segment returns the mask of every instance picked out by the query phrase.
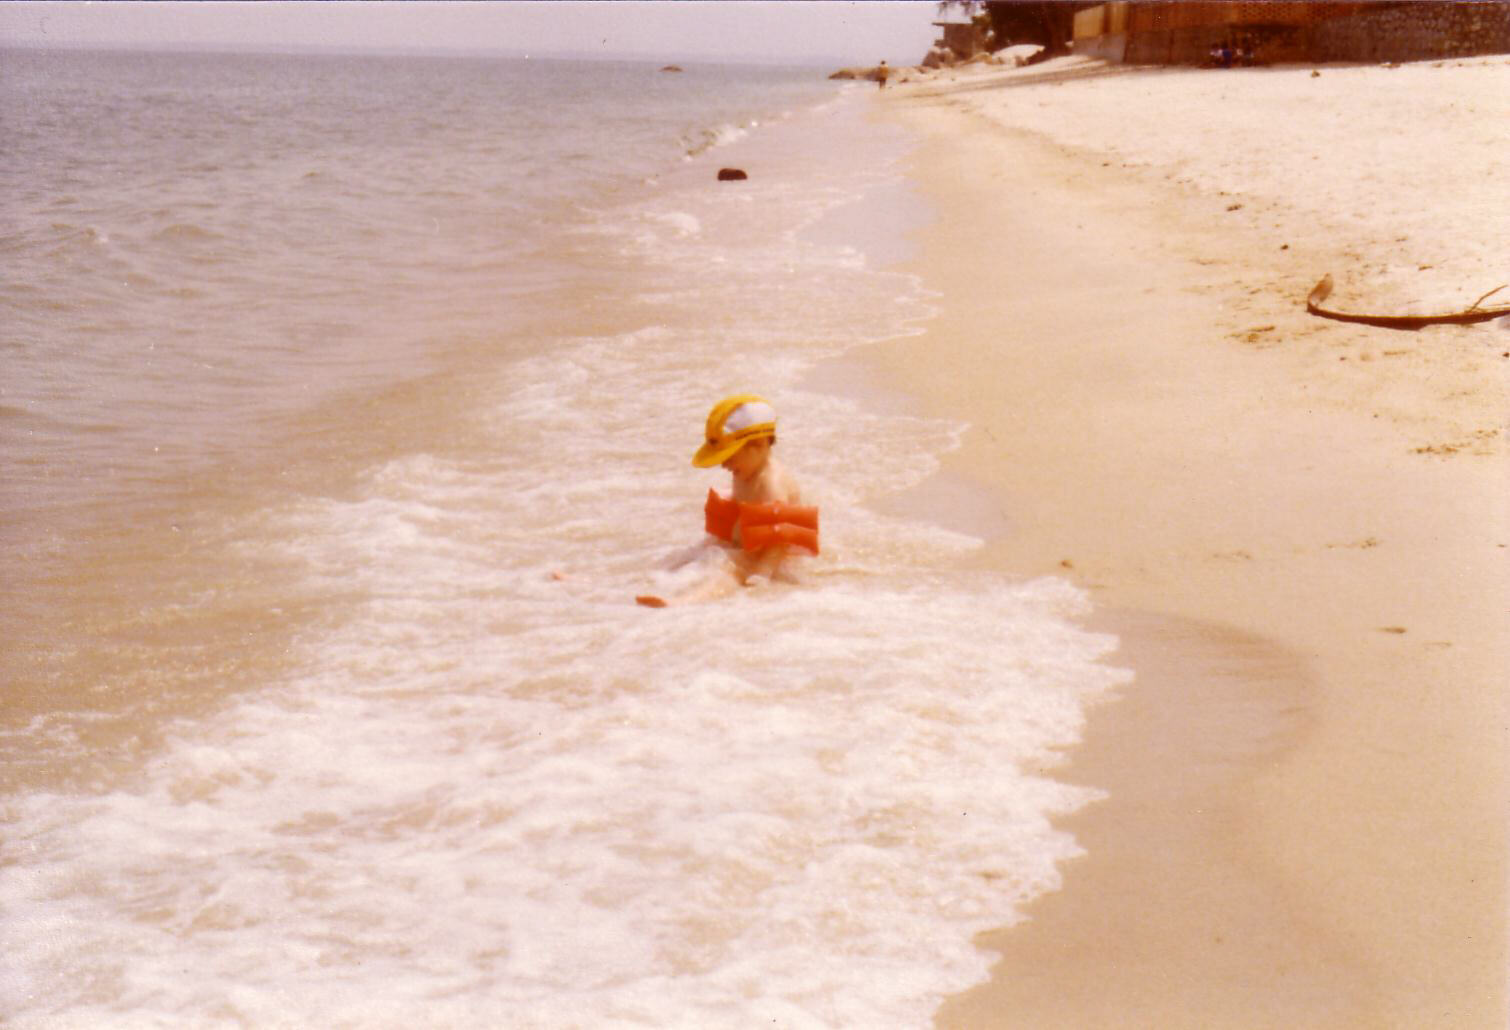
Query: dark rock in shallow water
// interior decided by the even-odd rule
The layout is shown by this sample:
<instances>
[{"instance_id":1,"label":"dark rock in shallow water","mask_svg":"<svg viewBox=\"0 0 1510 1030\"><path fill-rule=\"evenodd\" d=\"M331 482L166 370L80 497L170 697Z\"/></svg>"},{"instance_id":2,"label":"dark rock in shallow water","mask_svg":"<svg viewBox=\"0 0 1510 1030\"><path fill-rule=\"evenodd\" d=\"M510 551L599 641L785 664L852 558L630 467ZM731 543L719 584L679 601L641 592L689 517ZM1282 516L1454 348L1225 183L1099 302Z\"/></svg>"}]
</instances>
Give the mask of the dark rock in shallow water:
<instances>
[{"instance_id":1,"label":"dark rock in shallow water","mask_svg":"<svg viewBox=\"0 0 1510 1030\"><path fill-rule=\"evenodd\" d=\"M668 65L660 68L660 72L682 72L684 69L676 65Z\"/></svg>"},{"instance_id":2,"label":"dark rock in shallow water","mask_svg":"<svg viewBox=\"0 0 1510 1030\"><path fill-rule=\"evenodd\" d=\"M745 171L735 168L721 168L717 174L717 181L731 181L746 180L748 177Z\"/></svg>"}]
</instances>

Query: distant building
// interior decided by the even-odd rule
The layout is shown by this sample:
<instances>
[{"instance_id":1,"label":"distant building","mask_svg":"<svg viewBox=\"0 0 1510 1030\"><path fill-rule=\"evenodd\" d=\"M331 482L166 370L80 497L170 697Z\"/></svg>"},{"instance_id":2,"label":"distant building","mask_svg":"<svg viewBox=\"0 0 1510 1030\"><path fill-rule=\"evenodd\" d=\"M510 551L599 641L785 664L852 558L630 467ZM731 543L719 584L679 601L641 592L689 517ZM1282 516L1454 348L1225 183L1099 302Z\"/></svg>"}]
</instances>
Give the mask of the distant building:
<instances>
[{"instance_id":1,"label":"distant building","mask_svg":"<svg viewBox=\"0 0 1510 1030\"><path fill-rule=\"evenodd\" d=\"M1510 52L1510 2L1419 0L1403 2L1223 2L1217 0L1132 0L1102 4L1076 13L1074 21L1074 52L1132 64L1210 64L1215 53L1235 53L1246 63L1406 61Z\"/></svg>"}]
</instances>

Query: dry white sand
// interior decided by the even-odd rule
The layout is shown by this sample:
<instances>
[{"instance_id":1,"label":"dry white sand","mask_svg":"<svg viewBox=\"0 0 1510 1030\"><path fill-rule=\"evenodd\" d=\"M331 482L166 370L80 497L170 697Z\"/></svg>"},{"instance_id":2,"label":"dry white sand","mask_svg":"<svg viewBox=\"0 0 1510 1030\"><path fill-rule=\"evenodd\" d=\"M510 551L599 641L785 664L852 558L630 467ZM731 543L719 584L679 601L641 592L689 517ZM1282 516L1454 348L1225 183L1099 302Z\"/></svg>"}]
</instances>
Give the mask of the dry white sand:
<instances>
[{"instance_id":1,"label":"dry white sand","mask_svg":"<svg viewBox=\"0 0 1510 1030\"><path fill-rule=\"evenodd\" d=\"M1405 66L1129 71L1073 60L1013 71L947 75L887 92L885 110L923 133L914 174L941 216L923 236L917 270L940 295L941 313L921 336L881 348L877 360L926 403L974 425L946 472L985 487L1007 519L981 559L1016 574L1068 574L1091 590L1140 677L1123 699L1099 711L1066 775L1111 791L1070 823L1090 854L1068 865L1064 889L1033 904L1027 923L988 939L1004 956L993 982L948 1004L939 1021L957 1026L1496 1027L1506 1025L1506 671L1510 669L1510 481L1506 458L1510 324L1433 328L1413 334L1310 317L1303 298L1324 272L1338 281L1332 304L1358 311L1459 310L1510 278L1510 57Z\"/></svg>"}]
</instances>

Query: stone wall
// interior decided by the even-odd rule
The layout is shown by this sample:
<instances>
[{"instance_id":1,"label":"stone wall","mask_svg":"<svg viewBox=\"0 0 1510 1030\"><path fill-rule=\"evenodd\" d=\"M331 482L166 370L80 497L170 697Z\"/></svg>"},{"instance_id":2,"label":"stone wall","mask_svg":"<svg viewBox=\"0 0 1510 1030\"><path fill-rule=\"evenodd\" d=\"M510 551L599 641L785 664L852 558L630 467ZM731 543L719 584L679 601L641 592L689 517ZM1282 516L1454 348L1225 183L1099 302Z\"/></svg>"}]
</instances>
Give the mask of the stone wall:
<instances>
[{"instance_id":1,"label":"stone wall","mask_svg":"<svg viewBox=\"0 0 1510 1030\"><path fill-rule=\"evenodd\" d=\"M1149 5L1151 17L1141 20L1148 27L1128 34L1124 59L1128 64L1209 64L1212 47L1225 43L1248 51L1254 63L1407 61L1510 52L1510 2L1445 2L1441 0L1412 0L1408 2L1349 5L1355 13L1319 18L1307 24L1264 24L1262 4L1245 4L1247 18L1239 22L1190 24L1198 18L1178 19L1179 5ZM1345 5L1314 5L1336 11ZM1202 13L1199 5L1190 5L1194 14Z\"/></svg>"},{"instance_id":2,"label":"stone wall","mask_svg":"<svg viewBox=\"0 0 1510 1030\"><path fill-rule=\"evenodd\" d=\"M1332 19L1314 25L1308 32L1310 61L1359 61L1363 62L1406 61L1510 52L1510 2L1436 2L1420 0L1411 3L1389 4L1348 17Z\"/></svg>"}]
</instances>

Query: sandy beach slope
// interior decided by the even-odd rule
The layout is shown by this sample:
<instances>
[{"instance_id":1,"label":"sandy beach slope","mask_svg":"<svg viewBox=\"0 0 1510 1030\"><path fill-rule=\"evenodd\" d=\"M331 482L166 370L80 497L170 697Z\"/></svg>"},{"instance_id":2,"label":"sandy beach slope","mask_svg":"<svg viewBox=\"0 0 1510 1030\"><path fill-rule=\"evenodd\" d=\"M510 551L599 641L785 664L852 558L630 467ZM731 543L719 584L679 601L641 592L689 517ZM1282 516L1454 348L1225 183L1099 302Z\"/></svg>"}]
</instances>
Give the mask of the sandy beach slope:
<instances>
[{"instance_id":1,"label":"sandy beach slope","mask_svg":"<svg viewBox=\"0 0 1510 1030\"><path fill-rule=\"evenodd\" d=\"M992 982L945 1005L938 1022L957 1027L1498 1027L1506 1025L1506 671L1510 666L1506 426L1510 323L1404 332L1321 320L1302 307L1311 285L1331 272L1337 307L1394 313L1462 309L1510 278L1510 57L1394 67L1277 68L1221 72L1110 69L1082 60L904 86L887 94L881 111L921 132L913 175L940 215L923 237L916 269L940 296L941 313L923 335L879 348L877 363L930 407L973 423L943 475L985 490L1005 524L981 559L1017 575L1066 574L1090 590L1139 678L1121 700L1100 709L1064 776L1111 792L1068 822L1089 853L1065 867L1065 889L1034 902L1027 922L983 941L1003 954Z\"/></svg>"}]
</instances>

